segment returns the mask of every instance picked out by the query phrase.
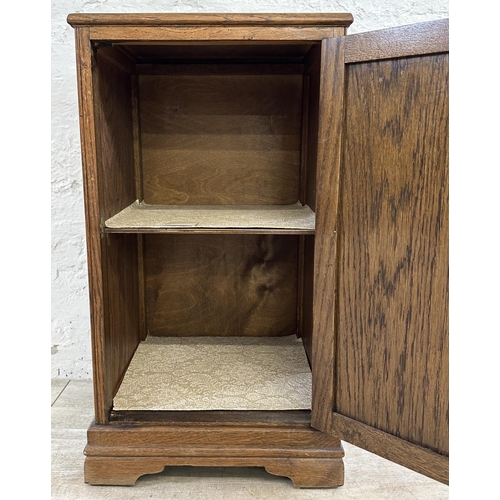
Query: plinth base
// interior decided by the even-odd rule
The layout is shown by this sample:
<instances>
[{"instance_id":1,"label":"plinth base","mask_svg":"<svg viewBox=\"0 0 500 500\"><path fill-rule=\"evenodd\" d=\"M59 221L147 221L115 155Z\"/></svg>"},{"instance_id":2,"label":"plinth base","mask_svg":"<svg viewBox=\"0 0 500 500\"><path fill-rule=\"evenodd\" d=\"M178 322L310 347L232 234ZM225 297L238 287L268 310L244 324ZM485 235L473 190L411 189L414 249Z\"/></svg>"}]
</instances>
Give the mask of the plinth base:
<instances>
[{"instance_id":1,"label":"plinth base","mask_svg":"<svg viewBox=\"0 0 500 500\"><path fill-rule=\"evenodd\" d=\"M342 485L344 480L343 451L340 440L313 429L306 423L277 423L275 419L265 422L249 422L247 418L240 422L228 420L221 422L199 422L167 423L155 422L111 423L107 425L91 425L88 431L88 443L85 449L85 482L96 485L133 485L141 475L161 472L167 466L179 466L264 467L269 473L290 478L296 487L333 487Z\"/></svg>"}]
</instances>

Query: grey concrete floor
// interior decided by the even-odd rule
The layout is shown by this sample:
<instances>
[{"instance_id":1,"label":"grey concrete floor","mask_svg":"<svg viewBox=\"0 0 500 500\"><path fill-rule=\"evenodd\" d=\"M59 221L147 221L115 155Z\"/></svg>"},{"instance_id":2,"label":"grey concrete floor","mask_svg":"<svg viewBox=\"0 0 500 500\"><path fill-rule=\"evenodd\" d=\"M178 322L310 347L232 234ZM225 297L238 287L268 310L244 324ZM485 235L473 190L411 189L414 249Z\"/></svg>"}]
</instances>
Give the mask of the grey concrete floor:
<instances>
[{"instance_id":1,"label":"grey concrete floor","mask_svg":"<svg viewBox=\"0 0 500 500\"><path fill-rule=\"evenodd\" d=\"M86 440L86 430L93 416L92 385L90 381L57 379L52 381L52 499L63 500L145 499L208 500L270 499L303 500L333 499L338 500L443 500L449 498L449 487L344 442L345 455L344 459L346 472L345 485L334 489L296 489L289 479L271 475L262 468L222 468L168 467L160 474L142 476L133 487L93 486L85 484L83 478L83 450Z\"/></svg>"}]
</instances>

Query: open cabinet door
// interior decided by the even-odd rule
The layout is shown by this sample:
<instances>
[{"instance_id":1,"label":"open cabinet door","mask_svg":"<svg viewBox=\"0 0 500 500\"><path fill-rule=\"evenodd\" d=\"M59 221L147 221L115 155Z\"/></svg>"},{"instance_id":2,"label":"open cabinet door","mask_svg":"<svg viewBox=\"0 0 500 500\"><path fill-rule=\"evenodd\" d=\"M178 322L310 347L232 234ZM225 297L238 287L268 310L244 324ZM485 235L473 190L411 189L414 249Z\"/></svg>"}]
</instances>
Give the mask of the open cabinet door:
<instances>
[{"instance_id":1,"label":"open cabinet door","mask_svg":"<svg viewBox=\"0 0 500 500\"><path fill-rule=\"evenodd\" d=\"M448 21L444 20L324 40L322 48L321 109L319 128L317 221L315 255L315 268L312 426L444 483L448 482Z\"/></svg>"}]
</instances>

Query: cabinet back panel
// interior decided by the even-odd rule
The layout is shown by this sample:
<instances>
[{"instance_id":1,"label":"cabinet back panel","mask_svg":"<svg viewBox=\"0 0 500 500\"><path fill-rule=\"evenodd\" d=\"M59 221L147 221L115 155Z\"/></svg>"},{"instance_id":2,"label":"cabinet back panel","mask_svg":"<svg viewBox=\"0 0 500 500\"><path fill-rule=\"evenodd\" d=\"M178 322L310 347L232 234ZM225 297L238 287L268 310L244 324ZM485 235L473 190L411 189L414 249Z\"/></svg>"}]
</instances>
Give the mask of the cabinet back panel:
<instances>
[{"instance_id":1,"label":"cabinet back panel","mask_svg":"<svg viewBox=\"0 0 500 500\"><path fill-rule=\"evenodd\" d=\"M139 75L139 88L144 202L154 204L291 204L297 202L299 193L301 134L301 111L302 75L249 75L174 74L170 75Z\"/></svg>"},{"instance_id":2,"label":"cabinet back panel","mask_svg":"<svg viewBox=\"0 0 500 500\"><path fill-rule=\"evenodd\" d=\"M164 336L277 336L295 334L297 330L297 277L298 237L287 235L145 235L145 253L146 295L148 330L151 335Z\"/></svg>"},{"instance_id":3,"label":"cabinet back panel","mask_svg":"<svg viewBox=\"0 0 500 500\"><path fill-rule=\"evenodd\" d=\"M199 41L187 44L179 43L173 44L151 45L147 44L137 45L130 44L122 45L123 49L130 52L141 63L189 62L198 61L208 62L221 61L254 63L269 62L275 61L281 63L285 62L289 63L296 62L301 63L312 45L312 42L302 43L276 43L272 44L264 42L240 43L217 41L203 42Z\"/></svg>"},{"instance_id":4,"label":"cabinet back panel","mask_svg":"<svg viewBox=\"0 0 500 500\"><path fill-rule=\"evenodd\" d=\"M337 412L443 454L448 452L448 147L447 55L428 56L357 64L348 67L347 113L345 155L342 175L341 226L342 239L340 265L337 383Z\"/></svg>"}]
</instances>

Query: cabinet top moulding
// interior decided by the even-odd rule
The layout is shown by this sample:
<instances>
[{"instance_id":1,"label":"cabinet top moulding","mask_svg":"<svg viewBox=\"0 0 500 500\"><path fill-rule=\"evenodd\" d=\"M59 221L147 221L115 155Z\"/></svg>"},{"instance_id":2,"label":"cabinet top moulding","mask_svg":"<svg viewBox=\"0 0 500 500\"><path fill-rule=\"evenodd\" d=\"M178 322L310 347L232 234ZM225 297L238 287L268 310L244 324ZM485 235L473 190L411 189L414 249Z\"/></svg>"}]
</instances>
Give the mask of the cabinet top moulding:
<instances>
[{"instance_id":1,"label":"cabinet top moulding","mask_svg":"<svg viewBox=\"0 0 500 500\"><path fill-rule=\"evenodd\" d=\"M117 43L135 42L140 43L163 43L172 44L188 41L196 41L205 43L234 42L246 42L277 41L284 43L292 43L299 40L316 41L331 37L344 35L346 29L353 21L352 15L344 13L332 14L160 14L81 14L76 13L68 15L67 22L74 27L88 31L87 38L93 41Z\"/></svg>"},{"instance_id":2,"label":"cabinet top moulding","mask_svg":"<svg viewBox=\"0 0 500 500\"><path fill-rule=\"evenodd\" d=\"M259 14L244 14L238 13L230 14L210 13L196 14L150 13L100 14L74 13L68 15L67 21L72 27L81 26L155 26L170 25L185 26L202 25L225 26L322 26L349 27L353 21L353 16L348 13L338 13L304 14L300 13L288 14L277 14L273 13Z\"/></svg>"}]
</instances>

